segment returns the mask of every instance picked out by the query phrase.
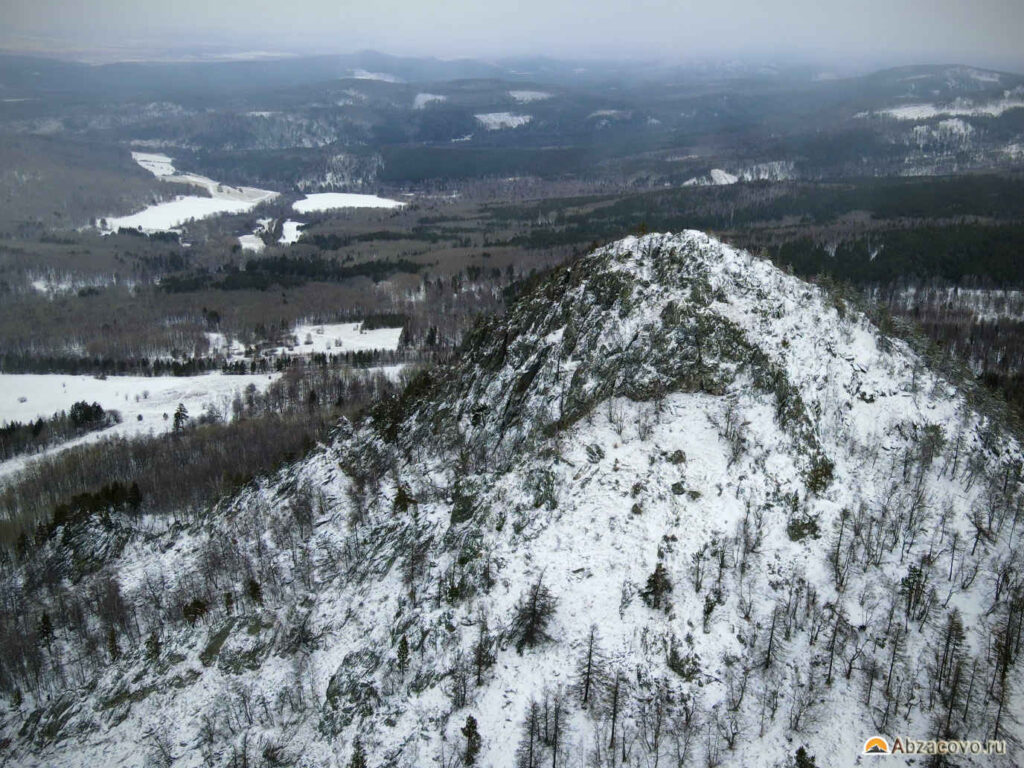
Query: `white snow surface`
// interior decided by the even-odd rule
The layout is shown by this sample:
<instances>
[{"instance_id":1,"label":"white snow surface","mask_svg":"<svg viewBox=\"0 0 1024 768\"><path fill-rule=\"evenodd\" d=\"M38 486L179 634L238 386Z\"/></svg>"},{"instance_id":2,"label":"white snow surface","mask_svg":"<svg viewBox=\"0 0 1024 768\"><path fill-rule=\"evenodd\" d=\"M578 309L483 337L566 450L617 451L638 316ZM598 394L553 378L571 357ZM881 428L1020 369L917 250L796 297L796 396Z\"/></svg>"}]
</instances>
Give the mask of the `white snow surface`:
<instances>
[{"instance_id":1,"label":"white snow surface","mask_svg":"<svg viewBox=\"0 0 1024 768\"><path fill-rule=\"evenodd\" d=\"M315 353L332 353L362 351L383 350L393 351L398 349L402 328L382 328L364 331L360 322L354 323L320 324L298 324L295 328L293 334L296 340L296 350L281 349L281 353L296 351L304 354Z\"/></svg>"},{"instance_id":2,"label":"white snow surface","mask_svg":"<svg viewBox=\"0 0 1024 768\"><path fill-rule=\"evenodd\" d=\"M252 233L239 236L238 240L241 247L244 250L260 253L265 249L265 243L262 236L274 220L270 218L261 218L257 220L257 225Z\"/></svg>"},{"instance_id":3,"label":"white snow surface","mask_svg":"<svg viewBox=\"0 0 1024 768\"><path fill-rule=\"evenodd\" d=\"M199 745L210 732L222 757L245 733L256 743L285 743L303 766L347 766L358 735L373 765L428 766L458 750L467 715L479 721L482 766L512 767L528 702L561 689L570 703L563 767L581 768L607 740L607 719L590 719L570 687L589 627L595 623L607 662L622 671L630 692L619 726L631 737L632 766L669 765L674 742L666 738L656 761L641 714L659 684L670 688L674 702L696 698L701 718L685 765L787 766L800 744L823 765L855 766L879 710L863 705L863 661L824 684L830 620L812 642L808 619L777 645L771 670L752 674L735 718L740 736L730 750L719 739L730 718L730 678L745 664L760 670L774 613L813 590L824 617L845 614L853 637L887 672L891 650L871 644L885 629L887 605L912 564L920 564L938 590L932 620L910 621L895 668L914 696L883 734L927 738L933 718L922 709L933 640L951 607L963 613L967 648L984 658L996 618L985 613L992 583L984 576L962 589L959 574L977 564L983 572L1012 556L1021 534L1004 531L970 551L972 513L985 507L990 487L966 477L1023 459L1020 445L902 342L883 337L863 316L821 290L699 232L626 238L608 247L565 271L568 288L518 336L504 339L502 360L467 357L457 391L470 399L430 403L407 426L443 420L460 450L448 452L437 437L395 447L368 427L342 430L334 444L244 491L227 509L162 535L133 537L111 567L126 599L145 602L154 583L167 595L201 582L208 556L226 550L263 569L263 604L213 610L193 628L180 621L163 626L161 666L134 649L79 691L62 741L36 748L18 739L19 719L0 722L17 766L134 766L154 731L166 736L180 768L211 765ZM696 307L740 346L748 345L776 375L776 390L755 384L743 365L721 392L702 384L649 401L603 395L595 409L546 438L509 446L516 434L555 423L570 388L605 383L574 380L578 372L646 343L680 307ZM547 642L521 652L500 639L479 687L470 679L465 705L451 712L451 671L471 655L481 615L495 633L505 629L524 590L541 577L558 600ZM883 510L901 522L914 499L923 504L911 543L899 535L871 566L850 568L844 590L837 592L829 559L842 510ZM723 546L721 592L705 630L703 614L717 579L712 561L700 592L691 583L692 556L704 546ZM927 427L941 429L948 443L911 484L903 460ZM834 462L832 484L815 494L804 485L811 442ZM658 562L673 584L668 610L649 608L638 596ZM295 489L306 486L316 499L310 535L296 535ZM794 541L786 532L793 510L816 518L821 536ZM793 700L810 692L815 715L796 733L787 722ZM670 647L696 660L698 673L688 681L666 667ZM357 480L369 457L390 457L371 494ZM763 537L754 551L744 551L739 536L755 513L763 517ZM581 346L580 325L590 317L602 321L596 347ZM756 704L775 687L780 691L779 713L767 719ZM781 422L779 396L798 406L808 421ZM405 568L413 543L427 547L421 574ZM398 672L395 653L403 634L410 644L409 670ZM456 496L470 493L472 519L454 520ZM437 589L461 590L460 573L470 579L469 593L449 601ZM394 504L399 485L416 501L403 513ZM1019 763L1013 753L983 763L1005 768ZM962 538L952 552L941 545L953 530ZM1007 710L1020 713L1021 695L1014 692ZM1019 723L1005 723L1011 737L1023 736ZM549 487L549 501L537 501L537 487ZM911 758L892 757L893 765L919 765ZM219 637L212 660L201 655ZM485 563L492 585L480 585ZM954 440L961 468L952 468Z\"/></svg>"},{"instance_id":4,"label":"white snow surface","mask_svg":"<svg viewBox=\"0 0 1024 768\"><path fill-rule=\"evenodd\" d=\"M730 185L739 182L739 177L721 169L711 169L708 174L704 176L691 178L682 185L684 186Z\"/></svg>"},{"instance_id":5,"label":"white snow surface","mask_svg":"<svg viewBox=\"0 0 1024 768\"><path fill-rule=\"evenodd\" d=\"M301 236L301 229L306 224L294 220L288 219L282 223L282 234L278 241L280 244L288 245L296 243Z\"/></svg>"},{"instance_id":6,"label":"white snow surface","mask_svg":"<svg viewBox=\"0 0 1024 768\"><path fill-rule=\"evenodd\" d=\"M508 112L497 112L495 113L484 113L475 115L476 120L482 124L486 130L514 129L528 124L532 119L532 115L525 115L515 114Z\"/></svg>"},{"instance_id":7,"label":"white snow surface","mask_svg":"<svg viewBox=\"0 0 1024 768\"><path fill-rule=\"evenodd\" d=\"M166 155L133 151L132 155L137 163L163 181L195 185L206 189L211 196L179 195L174 200L154 204L134 214L117 217L106 217L106 231L116 231L122 227L150 232L174 230L193 219L199 219L224 213L242 213L277 196L278 192L248 187L231 187L197 174L178 173L173 166L173 160Z\"/></svg>"},{"instance_id":8,"label":"white snow surface","mask_svg":"<svg viewBox=\"0 0 1024 768\"><path fill-rule=\"evenodd\" d=\"M745 181L782 181L796 178L796 169L794 161L772 161L756 164L743 168L738 174L738 179Z\"/></svg>"},{"instance_id":9,"label":"white snow surface","mask_svg":"<svg viewBox=\"0 0 1024 768\"><path fill-rule=\"evenodd\" d=\"M535 90L509 90L509 96L517 102L523 104L546 100L552 98L552 94L547 92Z\"/></svg>"},{"instance_id":10,"label":"white snow surface","mask_svg":"<svg viewBox=\"0 0 1024 768\"><path fill-rule=\"evenodd\" d=\"M211 407L224 419L230 419L232 399L251 384L263 392L279 375L225 375L218 373L186 377L162 376L112 376L102 379L85 375L41 374L0 374L0 424L13 421L25 422L39 418L45 419L60 411L66 411L77 401L97 402L106 410L118 410L123 422L108 429L89 433L80 438L51 447L44 454L24 455L0 464L0 478L11 475L36 456L53 454L82 443L95 441L111 435L161 434L170 430L174 411L181 402L195 418Z\"/></svg>"},{"instance_id":11,"label":"white snow surface","mask_svg":"<svg viewBox=\"0 0 1024 768\"><path fill-rule=\"evenodd\" d=\"M292 208L299 213L305 213L343 208L394 208L401 207L405 203L369 194L343 193L318 193L306 195L304 199L294 202Z\"/></svg>"},{"instance_id":12,"label":"white snow surface","mask_svg":"<svg viewBox=\"0 0 1024 768\"><path fill-rule=\"evenodd\" d=\"M396 76L386 73L374 72L363 69L357 69L352 72L351 78L355 79L375 81L395 84L403 81Z\"/></svg>"},{"instance_id":13,"label":"white snow surface","mask_svg":"<svg viewBox=\"0 0 1024 768\"><path fill-rule=\"evenodd\" d=\"M931 103L923 103L909 104L876 111L872 113L859 113L857 117L866 117L872 115L888 117L898 120L911 120L916 121L942 117L997 117L1011 110L1024 108L1024 97L1016 89L1005 94L1003 98L991 101L976 103L968 99L958 99L949 105L938 105Z\"/></svg>"},{"instance_id":14,"label":"white snow surface","mask_svg":"<svg viewBox=\"0 0 1024 768\"><path fill-rule=\"evenodd\" d=\"M263 251L265 247L265 244L261 238L255 234L246 234L238 237L239 244L243 250L259 253Z\"/></svg>"},{"instance_id":15,"label":"white snow surface","mask_svg":"<svg viewBox=\"0 0 1024 768\"><path fill-rule=\"evenodd\" d=\"M159 178L160 177L172 176L176 173L173 163L173 159L165 154L138 152L133 151L132 156L136 163Z\"/></svg>"},{"instance_id":16,"label":"white snow surface","mask_svg":"<svg viewBox=\"0 0 1024 768\"><path fill-rule=\"evenodd\" d=\"M413 109L418 110L425 109L429 104L436 103L441 103L447 101L447 96L443 95L428 93L419 93L415 95L413 103Z\"/></svg>"}]
</instances>

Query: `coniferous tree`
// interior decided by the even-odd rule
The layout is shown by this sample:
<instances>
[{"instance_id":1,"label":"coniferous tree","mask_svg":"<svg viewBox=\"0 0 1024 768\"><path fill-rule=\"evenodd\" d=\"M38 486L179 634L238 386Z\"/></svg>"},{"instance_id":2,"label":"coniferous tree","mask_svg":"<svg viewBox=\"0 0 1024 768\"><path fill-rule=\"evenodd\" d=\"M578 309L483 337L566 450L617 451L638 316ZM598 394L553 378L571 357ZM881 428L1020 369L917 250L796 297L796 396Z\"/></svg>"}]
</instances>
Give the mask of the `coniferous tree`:
<instances>
[{"instance_id":1,"label":"coniferous tree","mask_svg":"<svg viewBox=\"0 0 1024 768\"><path fill-rule=\"evenodd\" d=\"M578 661L576 672L576 686L580 699L581 706L587 708L598 698L597 691L605 676L605 662L599 646L599 639L596 624L591 626L583 652Z\"/></svg>"},{"instance_id":2,"label":"coniferous tree","mask_svg":"<svg viewBox=\"0 0 1024 768\"><path fill-rule=\"evenodd\" d=\"M365 753L360 739L357 737L354 742L352 755L349 762L348 768L367 768L367 763Z\"/></svg>"},{"instance_id":3,"label":"coniferous tree","mask_svg":"<svg viewBox=\"0 0 1024 768\"><path fill-rule=\"evenodd\" d=\"M486 618L481 616L478 636L473 648L473 660L476 684L478 687L482 685L484 672L493 665L495 660L492 648L493 644L493 639L489 633Z\"/></svg>"},{"instance_id":4,"label":"coniferous tree","mask_svg":"<svg viewBox=\"0 0 1024 768\"><path fill-rule=\"evenodd\" d=\"M809 755L805 747L801 746L797 750L795 754L794 763L795 768L816 768L816 764L813 756Z\"/></svg>"},{"instance_id":5,"label":"coniferous tree","mask_svg":"<svg viewBox=\"0 0 1024 768\"><path fill-rule=\"evenodd\" d=\"M37 628L37 634L40 640L47 645L48 651L54 635L52 623L48 613L44 612L40 617Z\"/></svg>"},{"instance_id":6,"label":"coniferous tree","mask_svg":"<svg viewBox=\"0 0 1024 768\"><path fill-rule=\"evenodd\" d=\"M154 630L147 639L145 645L146 655L149 660L154 661L158 659L161 651L161 645L159 637Z\"/></svg>"},{"instance_id":7,"label":"coniferous tree","mask_svg":"<svg viewBox=\"0 0 1024 768\"><path fill-rule=\"evenodd\" d=\"M516 646L517 652L521 653L524 647L533 647L549 639L547 627L556 610L557 601L548 588L543 583L543 577L540 577L521 598L515 610L510 632Z\"/></svg>"},{"instance_id":8,"label":"coniferous tree","mask_svg":"<svg viewBox=\"0 0 1024 768\"><path fill-rule=\"evenodd\" d=\"M542 752L542 741L540 707L534 699L528 705L526 717L523 724L523 733L517 753L517 768L539 768L540 759Z\"/></svg>"},{"instance_id":9,"label":"coniferous tree","mask_svg":"<svg viewBox=\"0 0 1024 768\"><path fill-rule=\"evenodd\" d=\"M183 403L179 403L174 413L173 420L173 430L176 432L181 432L187 424L189 419L188 411Z\"/></svg>"},{"instance_id":10,"label":"coniferous tree","mask_svg":"<svg viewBox=\"0 0 1024 768\"><path fill-rule=\"evenodd\" d=\"M670 606L669 595L672 589L672 585L666 570L661 562L658 562L653 573L648 578L645 589L641 591L641 597L648 606L657 610L668 610Z\"/></svg>"},{"instance_id":11,"label":"coniferous tree","mask_svg":"<svg viewBox=\"0 0 1024 768\"><path fill-rule=\"evenodd\" d=\"M554 695L550 710L550 719L547 730L548 739L551 752L551 768L557 768L563 761L567 736L567 711L562 693L560 690Z\"/></svg>"},{"instance_id":12,"label":"coniferous tree","mask_svg":"<svg viewBox=\"0 0 1024 768\"><path fill-rule=\"evenodd\" d=\"M463 754L463 761L466 766L474 766L481 747L481 739L478 729L476 719L471 715L467 717L466 722L461 731L466 740L466 744Z\"/></svg>"},{"instance_id":13,"label":"coniferous tree","mask_svg":"<svg viewBox=\"0 0 1024 768\"><path fill-rule=\"evenodd\" d=\"M246 588L247 594L251 601L257 605L261 605L263 601L262 587L255 578L249 577Z\"/></svg>"},{"instance_id":14,"label":"coniferous tree","mask_svg":"<svg viewBox=\"0 0 1024 768\"><path fill-rule=\"evenodd\" d=\"M625 682L619 670L615 670L607 690L607 707L610 726L609 752L613 757L616 753L617 741L617 730L625 697Z\"/></svg>"},{"instance_id":15,"label":"coniferous tree","mask_svg":"<svg viewBox=\"0 0 1024 768\"><path fill-rule=\"evenodd\" d=\"M406 636L403 634L399 642L397 653L397 663L400 673L404 675L408 665L409 657L409 648Z\"/></svg>"},{"instance_id":16,"label":"coniferous tree","mask_svg":"<svg viewBox=\"0 0 1024 768\"><path fill-rule=\"evenodd\" d=\"M120 656L120 650L117 641L116 630L112 627L110 627L107 637L107 647L111 662L116 662Z\"/></svg>"}]
</instances>

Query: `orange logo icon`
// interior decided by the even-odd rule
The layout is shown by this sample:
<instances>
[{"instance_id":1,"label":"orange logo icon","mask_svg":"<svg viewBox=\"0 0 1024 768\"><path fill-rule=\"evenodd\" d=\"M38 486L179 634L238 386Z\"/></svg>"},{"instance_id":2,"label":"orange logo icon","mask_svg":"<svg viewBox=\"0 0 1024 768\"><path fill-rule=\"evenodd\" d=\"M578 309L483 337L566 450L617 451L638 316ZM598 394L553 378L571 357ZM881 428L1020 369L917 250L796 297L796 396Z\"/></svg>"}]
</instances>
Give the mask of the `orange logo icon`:
<instances>
[{"instance_id":1,"label":"orange logo icon","mask_svg":"<svg viewBox=\"0 0 1024 768\"><path fill-rule=\"evenodd\" d=\"M878 755L889 754L889 746L887 742L884 738L876 736L867 740L864 746L864 754Z\"/></svg>"}]
</instances>

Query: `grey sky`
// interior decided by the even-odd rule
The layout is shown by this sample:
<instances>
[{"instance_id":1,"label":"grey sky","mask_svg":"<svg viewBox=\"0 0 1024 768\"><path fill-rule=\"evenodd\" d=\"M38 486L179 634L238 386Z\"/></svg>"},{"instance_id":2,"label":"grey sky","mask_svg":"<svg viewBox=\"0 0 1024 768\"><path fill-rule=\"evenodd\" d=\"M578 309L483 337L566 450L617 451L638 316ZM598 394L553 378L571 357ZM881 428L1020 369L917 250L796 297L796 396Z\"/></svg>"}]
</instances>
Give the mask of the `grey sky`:
<instances>
[{"instance_id":1,"label":"grey sky","mask_svg":"<svg viewBox=\"0 0 1024 768\"><path fill-rule=\"evenodd\" d=\"M954 62L1021 67L1024 62L1024 0L698 0L635 0L631 2L562 0L286 0L3 0L0 21L10 35L57 37L78 46L227 45L273 51L339 52L373 48L391 53L489 57L522 53L554 56L651 57L671 59L742 56L799 56L824 60L939 63Z\"/></svg>"}]
</instances>

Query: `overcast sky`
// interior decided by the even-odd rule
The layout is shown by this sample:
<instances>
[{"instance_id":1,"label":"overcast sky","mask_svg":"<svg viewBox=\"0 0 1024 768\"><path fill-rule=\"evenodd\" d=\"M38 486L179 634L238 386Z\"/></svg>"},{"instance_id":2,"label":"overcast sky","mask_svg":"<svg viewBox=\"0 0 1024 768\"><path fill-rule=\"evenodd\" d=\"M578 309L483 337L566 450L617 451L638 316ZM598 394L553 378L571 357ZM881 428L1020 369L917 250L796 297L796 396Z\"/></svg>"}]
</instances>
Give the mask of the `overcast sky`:
<instances>
[{"instance_id":1,"label":"overcast sky","mask_svg":"<svg viewBox=\"0 0 1024 768\"><path fill-rule=\"evenodd\" d=\"M492 57L519 54L543 54L555 57L647 58L800 57L824 61L967 63L1024 68L1024 0L634 0L628 3L611 0L297 0L1 0L0 27L10 36L57 38L76 46L181 47L187 44L222 45L270 51L347 52L369 48L397 54Z\"/></svg>"}]
</instances>

